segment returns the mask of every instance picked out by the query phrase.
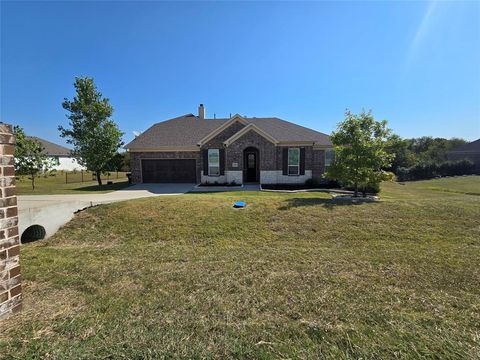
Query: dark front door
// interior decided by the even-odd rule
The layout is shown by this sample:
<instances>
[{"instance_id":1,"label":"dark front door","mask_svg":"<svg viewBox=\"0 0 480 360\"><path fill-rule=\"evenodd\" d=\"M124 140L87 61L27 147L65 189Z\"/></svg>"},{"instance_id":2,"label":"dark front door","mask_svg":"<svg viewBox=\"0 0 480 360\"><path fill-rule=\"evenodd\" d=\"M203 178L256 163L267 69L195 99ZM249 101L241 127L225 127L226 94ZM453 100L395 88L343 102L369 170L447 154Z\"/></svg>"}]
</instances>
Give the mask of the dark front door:
<instances>
[{"instance_id":1,"label":"dark front door","mask_svg":"<svg viewBox=\"0 0 480 360\"><path fill-rule=\"evenodd\" d=\"M246 182L258 182L258 160L257 162L258 153L255 151L246 151L245 154L245 173Z\"/></svg>"},{"instance_id":2,"label":"dark front door","mask_svg":"<svg viewBox=\"0 0 480 360\"><path fill-rule=\"evenodd\" d=\"M142 181L145 183L196 183L196 161L193 159L144 159L142 162Z\"/></svg>"}]
</instances>

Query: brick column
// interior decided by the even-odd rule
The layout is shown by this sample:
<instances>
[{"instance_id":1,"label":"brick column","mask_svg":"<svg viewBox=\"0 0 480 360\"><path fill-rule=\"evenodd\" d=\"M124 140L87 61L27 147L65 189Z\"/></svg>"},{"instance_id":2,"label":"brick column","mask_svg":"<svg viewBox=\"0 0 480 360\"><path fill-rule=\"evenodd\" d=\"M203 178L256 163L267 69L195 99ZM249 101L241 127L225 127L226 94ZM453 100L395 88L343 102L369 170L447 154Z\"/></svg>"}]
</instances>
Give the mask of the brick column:
<instances>
[{"instance_id":1,"label":"brick column","mask_svg":"<svg viewBox=\"0 0 480 360\"><path fill-rule=\"evenodd\" d=\"M18 311L21 309L21 284L19 259L20 249L20 243L18 231L17 201L15 193L14 158L13 159L15 141L12 132L12 126L0 123L0 319Z\"/></svg>"}]
</instances>

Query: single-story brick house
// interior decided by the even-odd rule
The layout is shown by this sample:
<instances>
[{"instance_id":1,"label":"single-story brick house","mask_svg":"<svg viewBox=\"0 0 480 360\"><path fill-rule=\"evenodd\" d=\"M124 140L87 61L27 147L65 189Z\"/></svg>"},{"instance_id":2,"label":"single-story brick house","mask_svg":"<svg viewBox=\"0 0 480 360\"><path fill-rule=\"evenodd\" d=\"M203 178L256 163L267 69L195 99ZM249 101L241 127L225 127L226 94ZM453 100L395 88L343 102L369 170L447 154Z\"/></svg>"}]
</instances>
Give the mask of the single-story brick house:
<instances>
[{"instance_id":1,"label":"single-story brick house","mask_svg":"<svg viewBox=\"0 0 480 360\"><path fill-rule=\"evenodd\" d=\"M475 141L465 144L453 149L447 153L448 159L452 161L464 160L468 160L472 161L475 165L475 169L477 173L480 173L480 139L475 140Z\"/></svg>"},{"instance_id":2,"label":"single-story brick house","mask_svg":"<svg viewBox=\"0 0 480 360\"><path fill-rule=\"evenodd\" d=\"M205 108L201 103L198 115L188 114L155 124L125 146L131 154L132 182L137 183L161 182L166 183L172 182L219 183L238 183L287 184L302 183L311 178L320 179L333 155L332 144L328 135L276 118L243 117L238 114L226 119L205 119Z\"/></svg>"}]
</instances>

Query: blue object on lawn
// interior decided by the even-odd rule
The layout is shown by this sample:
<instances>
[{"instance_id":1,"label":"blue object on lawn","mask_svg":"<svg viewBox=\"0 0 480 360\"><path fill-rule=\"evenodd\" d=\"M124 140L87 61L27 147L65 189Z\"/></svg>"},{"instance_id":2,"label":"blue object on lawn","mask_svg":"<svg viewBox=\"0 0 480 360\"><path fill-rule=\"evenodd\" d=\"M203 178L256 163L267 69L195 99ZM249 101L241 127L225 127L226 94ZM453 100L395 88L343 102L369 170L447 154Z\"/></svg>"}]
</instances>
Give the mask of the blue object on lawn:
<instances>
[{"instance_id":1,"label":"blue object on lawn","mask_svg":"<svg viewBox=\"0 0 480 360\"><path fill-rule=\"evenodd\" d=\"M238 201L234 203L233 207L236 208L242 208L246 207L246 203L243 201Z\"/></svg>"}]
</instances>

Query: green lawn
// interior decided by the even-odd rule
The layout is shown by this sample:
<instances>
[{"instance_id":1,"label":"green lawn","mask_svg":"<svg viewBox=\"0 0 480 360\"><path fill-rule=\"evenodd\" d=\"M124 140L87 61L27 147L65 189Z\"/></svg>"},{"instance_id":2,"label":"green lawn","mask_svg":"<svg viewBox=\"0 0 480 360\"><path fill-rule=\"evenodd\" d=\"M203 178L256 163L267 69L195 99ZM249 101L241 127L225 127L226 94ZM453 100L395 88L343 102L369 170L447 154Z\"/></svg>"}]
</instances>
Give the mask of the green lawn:
<instances>
[{"instance_id":1,"label":"green lawn","mask_svg":"<svg viewBox=\"0 0 480 360\"><path fill-rule=\"evenodd\" d=\"M22 269L24 281L24 311L0 324L0 358L67 358L80 359L103 358L227 358L262 359L281 358L380 359L393 358L472 359L480 357L480 197L463 193L478 192L480 177L449 179L446 191L436 191L437 181L402 184L384 184L381 202L355 204L331 201L327 194L314 192L295 194L244 192L202 194L144 199L96 207L80 213L51 239L22 246ZM230 206L238 199L247 200L247 209L235 210Z\"/></svg>"},{"instance_id":2,"label":"green lawn","mask_svg":"<svg viewBox=\"0 0 480 360\"><path fill-rule=\"evenodd\" d=\"M453 177L441 178L432 180L424 181L408 182L404 184L413 189L420 190L430 190L452 192L475 195L480 195L480 176L470 175L472 176L457 177Z\"/></svg>"},{"instance_id":3,"label":"green lawn","mask_svg":"<svg viewBox=\"0 0 480 360\"><path fill-rule=\"evenodd\" d=\"M83 177L84 183L80 172L66 174L63 172L59 172L54 175L39 176L35 181L36 189L32 191L31 179L26 176L19 176L16 181L17 191L17 195L33 195L56 194L68 194L93 193L106 193L126 187L128 183L124 173L119 173L118 178L116 172L109 175L102 175L103 185L99 187L96 180L92 181L92 177L91 173L84 173ZM114 182L110 186L107 183L109 180Z\"/></svg>"}]
</instances>

